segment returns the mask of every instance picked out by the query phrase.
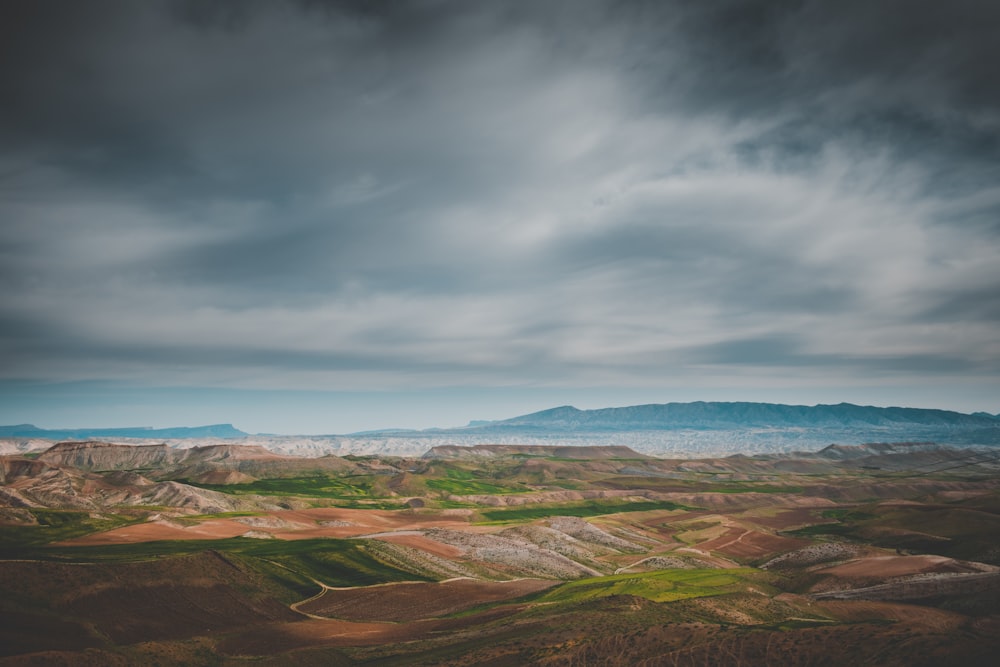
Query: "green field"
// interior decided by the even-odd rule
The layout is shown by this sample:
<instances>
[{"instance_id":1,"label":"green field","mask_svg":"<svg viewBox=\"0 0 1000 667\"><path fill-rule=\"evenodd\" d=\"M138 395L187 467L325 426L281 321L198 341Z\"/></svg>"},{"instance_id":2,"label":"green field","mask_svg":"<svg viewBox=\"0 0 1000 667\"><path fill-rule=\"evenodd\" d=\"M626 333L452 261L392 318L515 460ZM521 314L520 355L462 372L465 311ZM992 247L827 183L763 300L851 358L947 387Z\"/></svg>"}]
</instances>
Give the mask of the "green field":
<instances>
[{"instance_id":1,"label":"green field","mask_svg":"<svg viewBox=\"0 0 1000 667\"><path fill-rule=\"evenodd\" d=\"M478 480L466 480L450 479L428 479L425 483L427 488L455 495L497 495L529 492L531 489L505 486Z\"/></svg>"},{"instance_id":2,"label":"green field","mask_svg":"<svg viewBox=\"0 0 1000 667\"><path fill-rule=\"evenodd\" d=\"M620 502L601 500L594 500L581 503L574 503L521 506L480 511L480 515L489 521L514 521L531 520L556 516L586 517L627 512L662 510L691 509L681 505L666 501L642 501Z\"/></svg>"},{"instance_id":3,"label":"green field","mask_svg":"<svg viewBox=\"0 0 1000 667\"><path fill-rule=\"evenodd\" d=\"M376 475L361 475L342 477L316 476L260 479L250 483L225 485L204 484L182 479L177 481L196 487L233 495L291 496L296 497L329 499L341 501L338 505L374 509L399 509L403 506L397 501L389 500L375 489Z\"/></svg>"},{"instance_id":4,"label":"green field","mask_svg":"<svg viewBox=\"0 0 1000 667\"><path fill-rule=\"evenodd\" d=\"M308 580L314 579L331 586L360 586L403 581L431 581L428 577L398 568L383 562L374 555L377 550L369 549L366 540L315 539L299 540L267 540L238 537L212 540L175 540L81 547L41 547L23 551L19 557L41 560L84 563L141 561L211 551L237 555L255 561L275 577L288 579L298 587L315 588Z\"/></svg>"},{"instance_id":5,"label":"green field","mask_svg":"<svg viewBox=\"0 0 1000 667\"><path fill-rule=\"evenodd\" d=\"M142 520L142 518L125 514L106 514L94 515L90 512L73 510L31 509L30 511L39 525L25 525L3 526L0 532L0 558L19 558L24 549L63 540L67 540L96 532L109 530Z\"/></svg>"},{"instance_id":6,"label":"green field","mask_svg":"<svg viewBox=\"0 0 1000 667\"><path fill-rule=\"evenodd\" d=\"M760 571L748 568L724 570L712 569L666 570L643 573L622 574L584 579L564 584L538 598L543 602L580 602L613 595L631 595L641 597L657 602L668 602L690 598L711 596L745 591L751 582L759 587L764 578Z\"/></svg>"}]
</instances>

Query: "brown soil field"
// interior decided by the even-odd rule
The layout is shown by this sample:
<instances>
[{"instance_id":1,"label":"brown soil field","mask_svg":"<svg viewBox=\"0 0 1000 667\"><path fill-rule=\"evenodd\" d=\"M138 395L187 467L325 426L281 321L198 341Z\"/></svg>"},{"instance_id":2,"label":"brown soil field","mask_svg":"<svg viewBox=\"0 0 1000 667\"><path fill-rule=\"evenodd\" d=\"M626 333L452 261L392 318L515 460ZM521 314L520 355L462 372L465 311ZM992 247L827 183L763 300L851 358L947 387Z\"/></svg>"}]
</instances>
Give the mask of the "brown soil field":
<instances>
[{"instance_id":1,"label":"brown soil field","mask_svg":"<svg viewBox=\"0 0 1000 667\"><path fill-rule=\"evenodd\" d=\"M440 512L414 512L410 510L386 510L354 509L330 507L274 513L291 521L309 522L324 521L343 521L350 522L360 528L354 534L358 535L375 532L394 530L413 530L432 527L454 527L469 523L468 515Z\"/></svg>"},{"instance_id":2,"label":"brown soil field","mask_svg":"<svg viewBox=\"0 0 1000 667\"><path fill-rule=\"evenodd\" d=\"M990 490L972 490L970 491L943 491L938 494L941 500L950 501L968 500L972 498L988 496L990 495Z\"/></svg>"},{"instance_id":3,"label":"brown soil field","mask_svg":"<svg viewBox=\"0 0 1000 667\"><path fill-rule=\"evenodd\" d=\"M817 572L843 578L886 578L933 572L937 573L950 572L958 573L975 572L980 570L966 566L950 558L932 555L916 555L912 556L880 556L859 559L820 570Z\"/></svg>"},{"instance_id":4,"label":"brown soil field","mask_svg":"<svg viewBox=\"0 0 1000 667\"><path fill-rule=\"evenodd\" d=\"M373 621L406 622L446 615L487 603L509 600L550 588L559 582L549 580L525 579L506 582L495 582L466 579L455 579L438 583L405 583L346 589L328 589L322 595L299 606L300 611L316 615L358 622Z\"/></svg>"},{"instance_id":5,"label":"brown soil field","mask_svg":"<svg viewBox=\"0 0 1000 667\"><path fill-rule=\"evenodd\" d=\"M280 539L306 539L323 537L344 538L386 531L413 530L436 527L459 528L468 525L468 518L460 515L426 514L415 514L409 511L363 510L340 508L318 508L314 509L279 511L262 514L260 518L271 517L275 526L266 528L266 532ZM58 543L62 545L75 545L79 546L128 543L163 540L192 540L236 537L251 531L253 527L236 519L209 519L191 526L185 526L169 521L155 521L123 527ZM322 525L318 522L333 522L339 525Z\"/></svg>"},{"instance_id":6,"label":"brown soil field","mask_svg":"<svg viewBox=\"0 0 1000 667\"><path fill-rule=\"evenodd\" d=\"M686 556L689 558L693 558L692 563L698 567L728 569L741 567L741 565L733 561L709 553L699 548L682 546L662 553L671 553L681 556Z\"/></svg>"},{"instance_id":7,"label":"brown soil field","mask_svg":"<svg viewBox=\"0 0 1000 667\"><path fill-rule=\"evenodd\" d=\"M776 530L786 530L814 524L833 522L832 520L820 518L818 510L810 508L797 508L777 512L772 515L767 515L759 513L748 513L738 518L758 525Z\"/></svg>"},{"instance_id":8,"label":"brown soil field","mask_svg":"<svg viewBox=\"0 0 1000 667\"><path fill-rule=\"evenodd\" d=\"M744 529L736 527L730 527L723 535L697 545L700 550L718 552L728 556L742 558L758 558L800 548L810 543L808 540L789 538Z\"/></svg>"},{"instance_id":9,"label":"brown soil field","mask_svg":"<svg viewBox=\"0 0 1000 667\"><path fill-rule=\"evenodd\" d=\"M78 538L55 543L56 546L83 546L130 543L165 540L194 540L236 537L251 530L249 526L228 520L212 520L188 527L164 521L155 521L118 528L108 531L88 535Z\"/></svg>"},{"instance_id":10,"label":"brown soil field","mask_svg":"<svg viewBox=\"0 0 1000 667\"><path fill-rule=\"evenodd\" d=\"M274 655L302 648L378 646L400 644L427 638L436 634L466 630L523 611L524 606L512 605L460 618L424 620L406 623L355 622L335 619L325 620L313 619L291 623L274 623L258 627L223 640L217 646L218 650L227 655Z\"/></svg>"},{"instance_id":11,"label":"brown soil field","mask_svg":"<svg viewBox=\"0 0 1000 667\"><path fill-rule=\"evenodd\" d=\"M835 507L838 503L825 497L797 495L778 493L761 493L755 492L735 493L705 492L703 493L671 493L661 494L663 499L689 506L709 508L714 511L734 512L769 507L808 508L824 508Z\"/></svg>"},{"instance_id":12,"label":"brown soil field","mask_svg":"<svg viewBox=\"0 0 1000 667\"><path fill-rule=\"evenodd\" d=\"M941 632L952 632L968 620L965 616L954 612L928 607L903 603L861 600L825 600L812 603L813 608L843 622L854 623L885 619L891 620L926 631Z\"/></svg>"}]
</instances>

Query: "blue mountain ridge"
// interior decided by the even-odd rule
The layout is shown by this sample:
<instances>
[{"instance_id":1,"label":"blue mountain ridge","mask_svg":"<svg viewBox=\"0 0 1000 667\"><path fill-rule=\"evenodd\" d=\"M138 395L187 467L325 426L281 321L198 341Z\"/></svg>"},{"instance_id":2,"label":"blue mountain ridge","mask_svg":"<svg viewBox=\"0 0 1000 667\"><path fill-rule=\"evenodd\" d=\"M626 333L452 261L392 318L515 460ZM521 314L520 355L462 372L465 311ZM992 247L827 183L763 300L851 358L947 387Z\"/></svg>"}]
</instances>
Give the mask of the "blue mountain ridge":
<instances>
[{"instance_id":1,"label":"blue mountain ridge","mask_svg":"<svg viewBox=\"0 0 1000 667\"><path fill-rule=\"evenodd\" d=\"M517 433L540 434L646 431L684 429L737 429L741 428L814 429L848 428L881 429L918 428L946 431L983 431L989 435L989 441L1000 441L1000 416L982 412L970 414L938 409L863 406L847 403L811 406L745 402L700 402L655 404L583 410L570 406L561 406L498 421L473 421L466 427L429 429L418 431L407 429L379 429L350 435L405 434L409 435ZM212 438L235 439L250 435L229 424L154 429L150 427L45 429L29 424L0 426L0 437L35 438L58 440L79 440L109 438L178 439Z\"/></svg>"},{"instance_id":2,"label":"blue mountain ridge","mask_svg":"<svg viewBox=\"0 0 1000 667\"><path fill-rule=\"evenodd\" d=\"M55 440L81 440L105 438L179 439L214 438L233 439L240 438L250 435L229 424L221 424L193 427L175 427L156 429L147 427L68 429L42 429L30 424L0 426L0 437L37 438Z\"/></svg>"},{"instance_id":3,"label":"blue mountain ridge","mask_svg":"<svg viewBox=\"0 0 1000 667\"><path fill-rule=\"evenodd\" d=\"M916 426L954 428L1000 428L1000 418L983 413L972 415L947 410L918 408L861 406L848 403L809 406L743 402L693 402L641 405L625 407L581 410L571 406L562 406L509 419L472 426L462 430L496 431L542 429L552 431L620 431L673 429L685 428L702 429L751 427L810 428L839 427L899 427Z\"/></svg>"}]
</instances>

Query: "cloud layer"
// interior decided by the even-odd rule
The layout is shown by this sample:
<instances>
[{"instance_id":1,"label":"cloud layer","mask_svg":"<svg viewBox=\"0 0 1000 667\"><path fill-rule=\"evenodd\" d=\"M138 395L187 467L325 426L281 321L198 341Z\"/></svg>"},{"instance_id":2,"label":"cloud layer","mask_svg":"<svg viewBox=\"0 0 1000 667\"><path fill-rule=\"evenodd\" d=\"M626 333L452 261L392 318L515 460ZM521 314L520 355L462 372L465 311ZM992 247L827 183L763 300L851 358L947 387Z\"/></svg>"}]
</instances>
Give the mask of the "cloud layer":
<instances>
[{"instance_id":1,"label":"cloud layer","mask_svg":"<svg viewBox=\"0 0 1000 667\"><path fill-rule=\"evenodd\" d=\"M997 9L983 2L600 2L427 2L18 2L0 9L0 81L8 101L0 107L0 374L7 380L51 381L110 380L140 384L351 391L460 386L635 387L807 387L944 383L981 387L987 399L1000 403L1000 89L995 84Z\"/></svg>"}]
</instances>

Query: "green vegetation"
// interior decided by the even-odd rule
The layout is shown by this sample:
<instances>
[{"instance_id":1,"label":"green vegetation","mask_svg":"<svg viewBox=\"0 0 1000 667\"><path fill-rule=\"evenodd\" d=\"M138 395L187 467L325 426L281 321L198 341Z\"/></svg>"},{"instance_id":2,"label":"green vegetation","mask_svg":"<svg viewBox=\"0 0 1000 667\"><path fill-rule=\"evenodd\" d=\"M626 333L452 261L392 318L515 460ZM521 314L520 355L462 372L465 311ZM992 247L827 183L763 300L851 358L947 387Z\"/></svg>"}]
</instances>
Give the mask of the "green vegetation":
<instances>
[{"instance_id":1,"label":"green vegetation","mask_svg":"<svg viewBox=\"0 0 1000 667\"><path fill-rule=\"evenodd\" d=\"M636 501L593 500L580 503L552 504L521 506L479 511L486 520L500 522L530 520L555 516L587 517L626 512L661 510L691 509L679 504L666 501Z\"/></svg>"},{"instance_id":2,"label":"green vegetation","mask_svg":"<svg viewBox=\"0 0 1000 667\"><path fill-rule=\"evenodd\" d=\"M613 595L631 595L641 597L657 602L668 602L690 598L711 596L744 591L750 582L759 588L766 578L759 570L748 568L726 570L710 569L675 570L664 570L645 573L631 573L584 579L564 584L539 597L541 602L580 602Z\"/></svg>"},{"instance_id":3,"label":"green vegetation","mask_svg":"<svg viewBox=\"0 0 1000 667\"><path fill-rule=\"evenodd\" d=\"M29 509L38 525L3 526L0 532L0 558L18 558L24 549L104 531L140 521L141 517L122 514L108 514L94 515L87 511L43 509Z\"/></svg>"},{"instance_id":4,"label":"green vegetation","mask_svg":"<svg viewBox=\"0 0 1000 667\"><path fill-rule=\"evenodd\" d=\"M322 475L318 476L260 479L250 483L222 485L200 483L187 480L178 480L189 485L234 495L247 495L298 496L354 499L371 497L372 487L371 476L358 476L337 478Z\"/></svg>"},{"instance_id":5,"label":"green vegetation","mask_svg":"<svg viewBox=\"0 0 1000 667\"><path fill-rule=\"evenodd\" d=\"M999 646L984 618L998 614L997 596L989 585L974 593L942 583L940 598L909 600L906 615L893 611L896 600L873 604L815 602L809 595L830 588L829 559L926 552L999 565L1000 497L993 483L974 486L898 484L874 491L870 475L852 468L808 481L805 473L766 472L765 462L733 461L732 471L674 470L669 463L620 466L556 457L517 456L482 460L400 460L394 469L372 464L349 467L353 475L323 470L235 485L193 485L233 495L277 496L238 504L259 510L188 515L185 508L118 507L89 511L7 508L4 520L38 522L0 528L0 559L7 558L0 605L6 624L0 631L0 656L58 649L61 636L78 661L177 664L539 664L556 661L578 664L713 664L818 663L867 643L875 648L844 659L856 665L892 661L894 647L908 646L897 662L903 665L952 655L952 647L973 646L960 661L986 665ZM324 586L349 587L440 579L463 574L488 580L522 577L561 577L552 587L513 599L470 598L478 603L434 621L401 621L382 613L389 607L409 609L438 590L408 593L409 586L372 590L370 613L387 624L338 629L347 645L336 651L324 647L336 622L322 626L293 611ZM247 525L274 526L277 539L224 538L55 547L52 543L126 525L160 511L175 523L194 525L212 519L276 514L267 508L313 505L403 509L400 500L414 496L427 500L388 518L379 513L313 512L311 522L247 521ZM492 507L449 499L456 496L514 494L560 488L623 490L619 497ZM600 548L600 538L573 540L567 526L520 526L553 516L595 517L613 515L593 522L595 527L649 549ZM666 568L566 581L579 571L557 569L508 542L521 537L601 572ZM707 511L647 498L644 490L754 494L747 498L715 496ZM681 569L687 565L705 568L708 559L666 547L687 544L698 550L711 540L728 565L777 562L769 568ZM918 606L942 608L969 617L950 632L927 634ZM797 506L759 493L796 493L819 494L836 484L835 504ZM398 531L401 539L293 539L321 533L319 526L334 528L329 535ZM860 565L838 575L837 586L868 586L871 578ZM833 548L797 550L798 543L771 539L774 533L830 543ZM446 539L445 531L475 533L468 541ZM468 525L470 516L496 526L488 529ZM443 508L470 508L472 512L441 513ZM170 534L151 531L136 531L133 537ZM837 540L866 547L839 549ZM539 499L506 495L506 501Z\"/></svg>"},{"instance_id":6,"label":"green vegetation","mask_svg":"<svg viewBox=\"0 0 1000 667\"><path fill-rule=\"evenodd\" d=\"M434 475L424 480L423 484L428 489L454 495L497 495L519 493L524 493L531 490L519 482L517 486L497 481L503 479L509 479L511 471L501 468L479 469L468 469L452 464L443 464L437 463L428 474Z\"/></svg>"},{"instance_id":7,"label":"green vegetation","mask_svg":"<svg viewBox=\"0 0 1000 667\"><path fill-rule=\"evenodd\" d=\"M428 479L425 483L429 489L455 495L493 495L525 492L527 489L517 489L479 481L468 481L448 479Z\"/></svg>"},{"instance_id":8,"label":"green vegetation","mask_svg":"<svg viewBox=\"0 0 1000 667\"><path fill-rule=\"evenodd\" d=\"M429 489L440 491L455 495L492 495L522 493L530 491L531 489L506 486L475 480L441 479L428 479L425 483Z\"/></svg>"},{"instance_id":9,"label":"green vegetation","mask_svg":"<svg viewBox=\"0 0 1000 667\"><path fill-rule=\"evenodd\" d=\"M390 497L385 487L386 477L381 475L355 475L339 477L324 475L261 479L250 483L223 485L198 483L187 480L177 480L197 487L234 495L292 496L335 500L339 506L367 509L401 509L404 505ZM449 466L437 476L422 480L417 489L410 489L418 493L425 489L456 495L489 495L523 493L531 490L523 485L516 486L487 480L486 474Z\"/></svg>"},{"instance_id":10,"label":"green vegetation","mask_svg":"<svg viewBox=\"0 0 1000 667\"><path fill-rule=\"evenodd\" d=\"M297 586L302 586L302 578L318 580L330 586L360 586L403 581L432 581L428 577L387 564L376 557L377 550L369 548L366 540L313 539L303 540L267 540L237 537L211 540L175 540L81 547L52 547L30 550L20 557L44 560L84 563L141 561L211 551L240 556L251 561L274 577L286 579Z\"/></svg>"},{"instance_id":11,"label":"green vegetation","mask_svg":"<svg viewBox=\"0 0 1000 667\"><path fill-rule=\"evenodd\" d=\"M233 495L289 496L311 498L322 498L343 501L337 504L341 506L375 509L399 509L403 506L397 501L385 500L385 495L378 492L375 487L376 475L360 475L341 477L334 477L323 475L315 476L261 479L250 483L223 485L197 483L189 480L177 480L183 483L200 488L211 490Z\"/></svg>"},{"instance_id":12,"label":"green vegetation","mask_svg":"<svg viewBox=\"0 0 1000 667\"><path fill-rule=\"evenodd\" d=\"M547 487L554 487L569 490L584 490L590 488L588 484L582 481L563 479L554 479L552 480L544 480L542 483Z\"/></svg>"}]
</instances>

